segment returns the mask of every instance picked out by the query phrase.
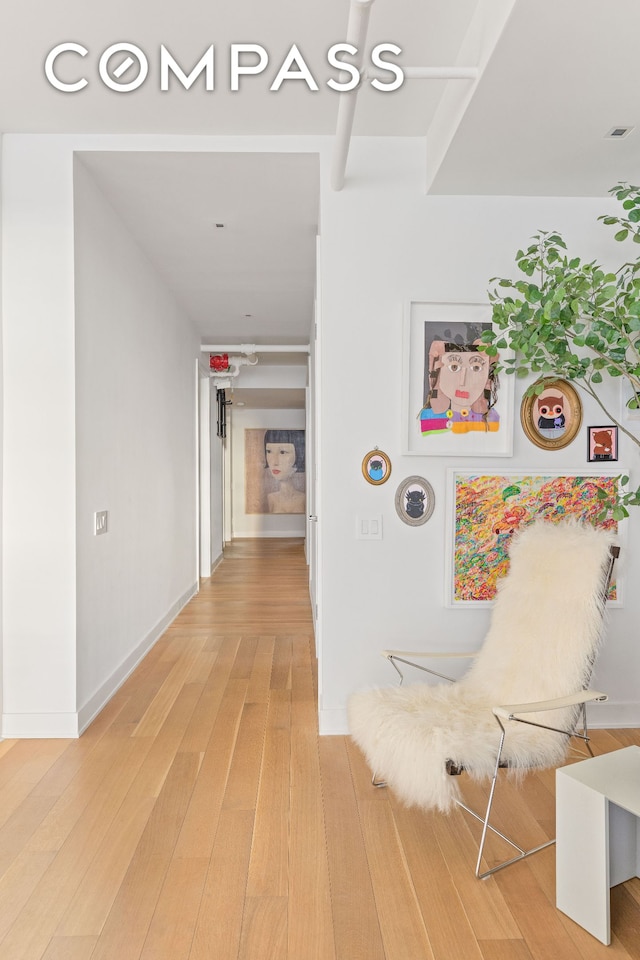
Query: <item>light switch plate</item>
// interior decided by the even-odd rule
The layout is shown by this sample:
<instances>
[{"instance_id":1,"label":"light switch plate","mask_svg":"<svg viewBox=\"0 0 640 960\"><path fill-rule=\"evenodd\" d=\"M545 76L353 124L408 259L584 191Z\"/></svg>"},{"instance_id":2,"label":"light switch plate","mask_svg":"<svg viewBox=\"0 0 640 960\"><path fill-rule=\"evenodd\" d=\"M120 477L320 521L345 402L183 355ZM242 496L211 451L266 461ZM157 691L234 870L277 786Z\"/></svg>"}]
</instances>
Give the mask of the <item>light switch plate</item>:
<instances>
[{"instance_id":1,"label":"light switch plate","mask_svg":"<svg viewBox=\"0 0 640 960\"><path fill-rule=\"evenodd\" d=\"M383 539L383 520L382 515L375 515L371 517L356 517L356 539L379 540Z\"/></svg>"}]
</instances>

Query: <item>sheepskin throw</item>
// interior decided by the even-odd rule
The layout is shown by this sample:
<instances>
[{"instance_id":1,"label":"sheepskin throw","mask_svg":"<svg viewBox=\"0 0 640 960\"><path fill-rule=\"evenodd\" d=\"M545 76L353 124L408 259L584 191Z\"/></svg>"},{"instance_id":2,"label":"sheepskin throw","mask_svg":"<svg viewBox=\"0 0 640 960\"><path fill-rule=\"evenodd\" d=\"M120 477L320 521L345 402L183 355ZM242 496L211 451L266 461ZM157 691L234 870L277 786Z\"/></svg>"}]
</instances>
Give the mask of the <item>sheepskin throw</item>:
<instances>
[{"instance_id":1,"label":"sheepskin throw","mask_svg":"<svg viewBox=\"0 0 640 960\"><path fill-rule=\"evenodd\" d=\"M447 759L462 767L476 780L493 775L501 731L492 712L492 706L544 700L577 693L586 687L602 634L602 601L612 534L572 520L556 523L537 521L524 528L511 542L509 574L499 583L486 640L467 674L458 683L422 683L362 691L351 696L348 706L350 733L373 769L405 804L447 811L458 796L458 778L445 773ZM502 758L514 769L554 766L564 761L570 738L509 720ZM576 715L576 708L526 716L531 720L570 730Z\"/></svg>"}]
</instances>

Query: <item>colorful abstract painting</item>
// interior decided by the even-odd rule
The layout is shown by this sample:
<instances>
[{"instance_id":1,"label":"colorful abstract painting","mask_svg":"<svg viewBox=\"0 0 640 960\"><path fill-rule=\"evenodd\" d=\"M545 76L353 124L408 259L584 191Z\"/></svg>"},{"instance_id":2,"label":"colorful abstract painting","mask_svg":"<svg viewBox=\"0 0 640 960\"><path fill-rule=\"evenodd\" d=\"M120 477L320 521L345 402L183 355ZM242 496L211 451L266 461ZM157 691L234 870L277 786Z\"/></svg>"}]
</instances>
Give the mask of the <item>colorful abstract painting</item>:
<instances>
[{"instance_id":1,"label":"colorful abstract painting","mask_svg":"<svg viewBox=\"0 0 640 960\"><path fill-rule=\"evenodd\" d=\"M491 305L485 303L423 302L413 301L406 306L404 334L404 363L402 379L402 401L406 419L403 429L403 453L424 456L454 456L485 457L511 456L513 443L514 377L503 377L498 374L497 361L504 363L510 356L509 350L501 350L499 357L485 353L481 337L491 326Z\"/></svg>"},{"instance_id":2,"label":"colorful abstract painting","mask_svg":"<svg viewBox=\"0 0 640 960\"><path fill-rule=\"evenodd\" d=\"M454 603L491 601L495 594L497 581L506 574L508 567L508 547L515 530L537 518L558 522L568 516L578 517L593 524L616 530L618 524L611 519L599 524L597 517L601 510L597 497L598 487L613 495L617 481L614 476L496 474L492 475L455 472L454 476L455 502L452 599ZM617 597L613 586L610 599Z\"/></svg>"}]
</instances>

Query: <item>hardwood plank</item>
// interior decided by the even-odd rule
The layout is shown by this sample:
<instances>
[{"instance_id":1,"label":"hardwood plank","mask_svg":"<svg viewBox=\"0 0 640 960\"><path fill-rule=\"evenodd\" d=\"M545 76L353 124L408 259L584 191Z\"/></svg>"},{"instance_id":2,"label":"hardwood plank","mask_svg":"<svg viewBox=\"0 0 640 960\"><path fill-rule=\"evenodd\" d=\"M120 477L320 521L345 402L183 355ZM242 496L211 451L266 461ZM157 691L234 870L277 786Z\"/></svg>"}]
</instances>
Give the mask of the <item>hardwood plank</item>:
<instances>
[{"instance_id":1,"label":"hardwood plank","mask_svg":"<svg viewBox=\"0 0 640 960\"><path fill-rule=\"evenodd\" d=\"M223 803L224 809L236 809L255 810L265 732L267 704L253 703L244 706L237 736L236 746L230 768Z\"/></svg>"},{"instance_id":2,"label":"hardwood plank","mask_svg":"<svg viewBox=\"0 0 640 960\"><path fill-rule=\"evenodd\" d=\"M193 859L202 856L211 856L228 779L229 770L236 746L237 734L244 707L246 681L229 681L204 755L176 845L175 856Z\"/></svg>"},{"instance_id":3,"label":"hardwood plank","mask_svg":"<svg viewBox=\"0 0 640 960\"><path fill-rule=\"evenodd\" d=\"M151 742L140 741L139 748L129 741L122 745L116 740L103 742L99 750L94 751L85 766L81 768L27 843L27 849L32 851L59 850L76 827L81 824L84 817L97 815L91 810L101 811L101 798L98 793L110 774L116 769L118 776L116 784L108 784L116 789L114 803L123 796L130 782L125 779L129 773L136 775L150 750ZM94 800L97 806L92 806Z\"/></svg>"},{"instance_id":4,"label":"hardwood plank","mask_svg":"<svg viewBox=\"0 0 640 960\"><path fill-rule=\"evenodd\" d=\"M384 960L384 949L366 857L355 805L337 801L326 801L325 806L325 820L327 839L329 873L336 956L340 960Z\"/></svg>"},{"instance_id":5,"label":"hardwood plank","mask_svg":"<svg viewBox=\"0 0 640 960\"><path fill-rule=\"evenodd\" d=\"M83 764L75 756L70 768L58 771L58 778L62 778L63 783L70 777L66 788L60 790L60 795L47 816L28 844L29 850L58 850L64 842L111 769L116 763L120 754L119 744L105 741L92 751Z\"/></svg>"},{"instance_id":6,"label":"hardwood plank","mask_svg":"<svg viewBox=\"0 0 640 960\"><path fill-rule=\"evenodd\" d=\"M291 713L289 690L274 690L269 700L253 837L246 896L250 898L268 897L273 898L287 897L288 883L290 770L290 721Z\"/></svg>"},{"instance_id":7,"label":"hardwood plank","mask_svg":"<svg viewBox=\"0 0 640 960\"><path fill-rule=\"evenodd\" d=\"M291 685L291 669L292 647L292 640L290 636L277 636L274 651L270 685L272 690L285 689L290 689Z\"/></svg>"},{"instance_id":8,"label":"hardwood plank","mask_svg":"<svg viewBox=\"0 0 640 960\"><path fill-rule=\"evenodd\" d=\"M217 651L210 651L205 648L206 639L203 642L200 651L196 656L191 670L187 675L185 680L186 684L195 683L206 685L210 678L217 659Z\"/></svg>"},{"instance_id":9,"label":"hardwood plank","mask_svg":"<svg viewBox=\"0 0 640 960\"><path fill-rule=\"evenodd\" d=\"M198 773L200 762L199 755L178 753L172 764L137 847L135 857L147 859L155 857L164 857L167 861L171 859Z\"/></svg>"},{"instance_id":10,"label":"hardwood plank","mask_svg":"<svg viewBox=\"0 0 640 960\"><path fill-rule=\"evenodd\" d=\"M67 910L56 930L56 936L70 938L99 936L116 897L144 829L147 824L155 802L152 798L127 798L118 812L117 820L106 834L103 842L86 873Z\"/></svg>"},{"instance_id":11,"label":"hardwood plank","mask_svg":"<svg viewBox=\"0 0 640 960\"><path fill-rule=\"evenodd\" d=\"M270 684L275 645L275 636L262 636L258 640L247 689L247 702L269 702Z\"/></svg>"},{"instance_id":12,"label":"hardwood plank","mask_svg":"<svg viewBox=\"0 0 640 960\"><path fill-rule=\"evenodd\" d=\"M114 726L128 728L132 725L137 726L148 709L171 671L171 663L161 661L156 654L155 646L141 662L134 673L128 678L120 689L121 693L127 696L127 701L120 713Z\"/></svg>"},{"instance_id":13,"label":"hardwood plank","mask_svg":"<svg viewBox=\"0 0 640 960\"><path fill-rule=\"evenodd\" d=\"M118 811L138 768L135 741L129 741L130 755L119 769L119 775L111 781L109 788L97 795L82 813L32 892L0 946L0 957L4 960L30 960L41 955L73 899L91 863Z\"/></svg>"},{"instance_id":14,"label":"hardwood plank","mask_svg":"<svg viewBox=\"0 0 640 960\"><path fill-rule=\"evenodd\" d=\"M443 815L403 807L392 799L394 816L434 956L438 960L480 960L481 956L475 935L439 847L433 826L433 820Z\"/></svg>"},{"instance_id":15,"label":"hardwood plank","mask_svg":"<svg viewBox=\"0 0 640 960\"><path fill-rule=\"evenodd\" d=\"M248 897L245 903L240 946L238 956L239 960L254 960L258 957L262 960L287 960L287 897L268 897L252 898Z\"/></svg>"},{"instance_id":16,"label":"hardwood plank","mask_svg":"<svg viewBox=\"0 0 640 960\"><path fill-rule=\"evenodd\" d=\"M55 797L46 797L36 796L32 792L13 813L0 830L0 878L4 875L8 868L31 838L49 812L55 801Z\"/></svg>"},{"instance_id":17,"label":"hardwood plank","mask_svg":"<svg viewBox=\"0 0 640 960\"><path fill-rule=\"evenodd\" d=\"M615 937L625 948L632 960L640 960L640 906L635 898L631 894L626 884L621 884L611 889L611 917L612 929L615 933Z\"/></svg>"},{"instance_id":18,"label":"hardwood plank","mask_svg":"<svg viewBox=\"0 0 640 960\"><path fill-rule=\"evenodd\" d=\"M640 879L636 877L628 881L625 885L629 893L636 901L640 906Z\"/></svg>"},{"instance_id":19,"label":"hardwood plank","mask_svg":"<svg viewBox=\"0 0 640 960\"><path fill-rule=\"evenodd\" d=\"M181 656L173 666L168 675L137 725L134 736L141 737L156 736L166 719L173 706L175 700L182 688L193 667L203 642L201 639L190 652Z\"/></svg>"},{"instance_id":20,"label":"hardwood plank","mask_svg":"<svg viewBox=\"0 0 640 960\"><path fill-rule=\"evenodd\" d=\"M238 638L226 638L220 642L216 655L215 667L212 671L194 711L184 735L180 747L180 751L195 753L204 753L210 740L212 729L222 702L229 684L230 673L237 650Z\"/></svg>"},{"instance_id":21,"label":"hardwood plank","mask_svg":"<svg viewBox=\"0 0 640 960\"><path fill-rule=\"evenodd\" d=\"M237 960L241 934L247 873L253 828L253 811L237 809L222 811L195 929L189 960Z\"/></svg>"},{"instance_id":22,"label":"hardwood plank","mask_svg":"<svg viewBox=\"0 0 640 960\"><path fill-rule=\"evenodd\" d=\"M192 946L194 931L209 863L208 857L197 859L179 859L171 861L139 960L156 960L160 956L170 957L174 960L187 960Z\"/></svg>"},{"instance_id":23,"label":"hardwood plank","mask_svg":"<svg viewBox=\"0 0 640 960\"><path fill-rule=\"evenodd\" d=\"M498 885L506 902L520 929L534 960L578 960L582 956L564 927L560 915L536 881L527 861L523 861L495 874L493 878Z\"/></svg>"},{"instance_id":24,"label":"hardwood plank","mask_svg":"<svg viewBox=\"0 0 640 960\"><path fill-rule=\"evenodd\" d=\"M90 960L96 944L97 937L53 937L42 957L42 960Z\"/></svg>"},{"instance_id":25,"label":"hardwood plank","mask_svg":"<svg viewBox=\"0 0 640 960\"><path fill-rule=\"evenodd\" d=\"M169 865L163 856L142 857L137 856L131 863L99 938L91 960L139 960Z\"/></svg>"},{"instance_id":26,"label":"hardwood plank","mask_svg":"<svg viewBox=\"0 0 640 960\"><path fill-rule=\"evenodd\" d=\"M523 939L514 939L506 940L502 939L494 940L484 940L480 939L479 944L483 960L532 960L532 956Z\"/></svg>"},{"instance_id":27,"label":"hardwood plank","mask_svg":"<svg viewBox=\"0 0 640 960\"><path fill-rule=\"evenodd\" d=\"M314 705L295 701L292 705L290 778L291 787L290 810L288 954L290 960L336 960L332 918L323 803L322 799L318 739L315 729L316 720Z\"/></svg>"},{"instance_id":28,"label":"hardwood plank","mask_svg":"<svg viewBox=\"0 0 640 960\"><path fill-rule=\"evenodd\" d=\"M0 881L0 942L4 939L27 903L51 864L55 856L55 852L34 852L22 851L15 859Z\"/></svg>"},{"instance_id":29,"label":"hardwood plank","mask_svg":"<svg viewBox=\"0 0 640 960\"><path fill-rule=\"evenodd\" d=\"M373 885L377 911L386 957L401 960L431 960L434 956L397 833L393 816L389 804L371 801L362 801L358 804L368 863Z\"/></svg>"},{"instance_id":30,"label":"hardwood plank","mask_svg":"<svg viewBox=\"0 0 640 960\"><path fill-rule=\"evenodd\" d=\"M326 737L320 742L320 758L323 787L326 834L336 956L340 960L384 960L385 953L376 908L376 904L359 819L355 795L351 781L344 738Z\"/></svg>"},{"instance_id":31,"label":"hardwood plank","mask_svg":"<svg viewBox=\"0 0 640 960\"><path fill-rule=\"evenodd\" d=\"M184 737L192 716L205 688L203 683L186 682L177 695L171 708L162 726L162 733L172 737Z\"/></svg>"},{"instance_id":32,"label":"hardwood plank","mask_svg":"<svg viewBox=\"0 0 640 960\"><path fill-rule=\"evenodd\" d=\"M637 745L638 741L638 730L631 728L616 728L618 729L607 731L618 744L618 748L634 745Z\"/></svg>"},{"instance_id":33,"label":"hardwood plank","mask_svg":"<svg viewBox=\"0 0 640 960\"><path fill-rule=\"evenodd\" d=\"M351 740L347 737L346 746L355 794L359 801L369 802L374 801L385 803L389 802L387 787L375 787L372 782L372 773L361 751Z\"/></svg>"},{"instance_id":34,"label":"hardwood plank","mask_svg":"<svg viewBox=\"0 0 640 960\"><path fill-rule=\"evenodd\" d=\"M520 939L520 930L505 902L498 886L493 883L479 882L475 876L478 848L478 838L473 835L469 827L468 814L461 810L455 810L450 816L432 817L433 831L473 931L478 940L493 941L502 939L516 941Z\"/></svg>"},{"instance_id":35,"label":"hardwood plank","mask_svg":"<svg viewBox=\"0 0 640 960\"><path fill-rule=\"evenodd\" d=\"M249 680L253 669L258 641L257 637L243 637L240 642L237 653L230 676L233 679Z\"/></svg>"},{"instance_id":36,"label":"hardwood plank","mask_svg":"<svg viewBox=\"0 0 640 960\"><path fill-rule=\"evenodd\" d=\"M7 739L0 741L0 759L6 756L10 750L14 748L21 741L13 739Z\"/></svg>"},{"instance_id":37,"label":"hardwood plank","mask_svg":"<svg viewBox=\"0 0 640 960\"><path fill-rule=\"evenodd\" d=\"M100 935L92 960L106 960L115 956L120 960L138 960L167 874L176 840L199 766L199 756L178 753L172 763L124 878Z\"/></svg>"},{"instance_id":38,"label":"hardwood plank","mask_svg":"<svg viewBox=\"0 0 640 960\"><path fill-rule=\"evenodd\" d=\"M47 740L43 739L25 740L13 741L13 746L4 753L0 767L0 802L4 805L5 789L13 783L34 786L45 774L55 762L67 749L72 743L68 740Z\"/></svg>"},{"instance_id":39,"label":"hardwood plank","mask_svg":"<svg viewBox=\"0 0 640 960\"><path fill-rule=\"evenodd\" d=\"M11 760L19 764L15 774L6 780L0 790L0 827L8 821L32 791L34 787L51 767L68 746L67 742L62 740L54 741L39 741L28 741L35 744L34 748L29 751L11 751L7 756L7 767Z\"/></svg>"}]
</instances>

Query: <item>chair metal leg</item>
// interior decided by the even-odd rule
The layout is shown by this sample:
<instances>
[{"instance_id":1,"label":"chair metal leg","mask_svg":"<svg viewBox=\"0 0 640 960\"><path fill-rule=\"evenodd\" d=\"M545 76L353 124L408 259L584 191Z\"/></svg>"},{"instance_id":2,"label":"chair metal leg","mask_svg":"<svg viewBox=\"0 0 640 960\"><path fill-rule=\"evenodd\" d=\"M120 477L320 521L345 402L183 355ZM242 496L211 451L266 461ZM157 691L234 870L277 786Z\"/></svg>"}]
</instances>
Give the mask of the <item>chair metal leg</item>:
<instances>
[{"instance_id":1,"label":"chair metal leg","mask_svg":"<svg viewBox=\"0 0 640 960\"><path fill-rule=\"evenodd\" d=\"M482 824L482 829L475 871L475 876L479 879L484 879L508 866L532 855L555 844L555 838L528 850L524 850L520 845L489 823L497 782L499 770L502 765L501 758L506 734L506 730L499 718L495 717L501 731L500 738L492 780L486 810L484 816L475 811L460 800L456 800L456 804ZM508 859L487 870L481 872L481 865L487 836L490 831L519 852L516 856ZM590 754L594 756L588 734L585 704L582 704L582 733L557 730L569 737L576 737L584 742ZM383 779L378 779L378 775L374 771L371 782L373 786L377 788L387 787L387 782ZM464 768L449 760L447 770L451 775L461 773Z\"/></svg>"},{"instance_id":2,"label":"chair metal leg","mask_svg":"<svg viewBox=\"0 0 640 960\"><path fill-rule=\"evenodd\" d=\"M455 801L459 806L483 824L478 856L474 875L479 879L484 879L492 874L549 846L555 844L555 838L525 852L521 846L491 825L489 821L496 787L502 752L506 732L498 717L495 717L501 729L501 735L486 811L484 817L477 813L460 801ZM518 851L518 855L503 862L481 873L481 865L487 834L489 830Z\"/></svg>"}]
</instances>

